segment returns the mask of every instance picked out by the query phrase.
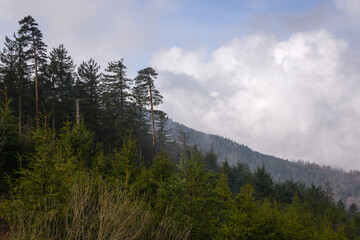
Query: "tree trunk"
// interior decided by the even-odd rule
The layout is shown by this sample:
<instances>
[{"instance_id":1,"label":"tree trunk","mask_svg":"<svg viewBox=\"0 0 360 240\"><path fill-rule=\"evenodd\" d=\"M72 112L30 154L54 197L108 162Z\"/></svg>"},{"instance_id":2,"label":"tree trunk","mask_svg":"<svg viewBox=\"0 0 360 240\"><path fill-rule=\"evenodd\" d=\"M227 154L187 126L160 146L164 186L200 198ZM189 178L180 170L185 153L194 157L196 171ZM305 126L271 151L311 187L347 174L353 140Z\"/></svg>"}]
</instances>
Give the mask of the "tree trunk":
<instances>
[{"instance_id":1,"label":"tree trunk","mask_svg":"<svg viewBox=\"0 0 360 240\"><path fill-rule=\"evenodd\" d=\"M32 33L33 46L34 54L35 72L35 92L36 110L36 124L38 130L39 128L39 116L38 99L38 80L37 65L36 48L35 44L34 33Z\"/></svg>"},{"instance_id":2,"label":"tree trunk","mask_svg":"<svg viewBox=\"0 0 360 240\"><path fill-rule=\"evenodd\" d=\"M154 118L153 103L152 98L152 94L151 81L149 76L149 84L150 100L151 109L152 123L152 130L153 146L153 156L155 156L155 129Z\"/></svg>"},{"instance_id":3,"label":"tree trunk","mask_svg":"<svg viewBox=\"0 0 360 240\"><path fill-rule=\"evenodd\" d=\"M22 113L22 94L21 85L20 87L19 93L18 112L18 127L19 135L21 135L21 129Z\"/></svg>"}]
</instances>

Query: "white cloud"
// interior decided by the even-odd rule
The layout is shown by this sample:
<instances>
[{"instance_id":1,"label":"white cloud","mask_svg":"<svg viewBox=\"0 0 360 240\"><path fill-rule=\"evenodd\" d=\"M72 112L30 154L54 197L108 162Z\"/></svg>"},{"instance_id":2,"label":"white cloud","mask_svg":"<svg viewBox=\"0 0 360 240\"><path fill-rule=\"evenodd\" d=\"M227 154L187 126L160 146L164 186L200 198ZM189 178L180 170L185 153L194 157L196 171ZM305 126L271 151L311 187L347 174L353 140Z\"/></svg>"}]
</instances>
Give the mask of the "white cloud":
<instances>
[{"instance_id":1,"label":"white cloud","mask_svg":"<svg viewBox=\"0 0 360 240\"><path fill-rule=\"evenodd\" d=\"M44 37L44 41L49 47L49 52L53 47L57 47L62 43L68 49L69 53L74 59L77 64L86 61L90 58L94 58L104 69L109 61L114 61L124 57L126 63L132 65L133 71L137 70L141 67L145 67L146 60L142 60L159 48L159 42L156 33L159 27L159 20L163 15L176 10L178 4L176 1L152 0L142 1L124 0L122 1L110 0L99 1L95 0L79 0L75 1L69 0L56 1L40 0L29 1L25 0L0 0L0 32L11 37L12 33L18 31L18 21L28 15L32 15L39 24L39 28L43 33Z\"/></svg>"},{"instance_id":2,"label":"white cloud","mask_svg":"<svg viewBox=\"0 0 360 240\"><path fill-rule=\"evenodd\" d=\"M163 108L174 119L197 129L225 136L263 152L290 159L301 159L348 169L356 168L360 170L360 162L356 161L360 155L360 151L356 143L360 135L359 123L360 119L359 98L360 93L359 72L353 70L349 72L351 63L346 59L350 49L345 41L336 37L324 30L292 34L287 40L280 41L273 35L260 34L237 38L213 51L187 51L177 47L162 50L152 57L152 65L160 72L158 85L165 98Z\"/></svg>"},{"instance_id":3,"label":"white cloud","mask_svg":"<svg viewBox=\"0 0 360 240\"><path fill-rule=\"evenodd\" d=\"M342 10L351 15L358 16L360 16L360 0L334 0L336 7Z\"/></svg>"}]
</instances>

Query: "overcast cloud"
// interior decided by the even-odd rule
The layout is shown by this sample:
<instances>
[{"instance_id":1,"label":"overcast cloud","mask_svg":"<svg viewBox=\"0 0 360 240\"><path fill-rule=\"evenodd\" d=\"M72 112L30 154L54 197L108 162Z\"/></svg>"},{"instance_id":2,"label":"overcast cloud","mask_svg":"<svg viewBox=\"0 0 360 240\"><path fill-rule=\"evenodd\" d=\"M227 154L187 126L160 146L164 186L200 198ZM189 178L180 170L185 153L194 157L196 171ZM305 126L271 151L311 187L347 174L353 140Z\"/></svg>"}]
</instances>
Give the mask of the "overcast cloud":
<instances>
[{"instance_id":1,"label":"overcast cloud","mask_svg":"<svg viewBox=\"0 0 360 240\"><path fill-rule=\"evenodd\" d=\"M348 57L351 49L345 41L324 30L314 31L295 33L285 40L280 42L273 34L252 35L234 39L230 42L209 53L202 51L188 51L175 47L162 50L152 58L152 65L160 71L159 86L165 98L164 110L173 118L202 131L214 133L225 136L263 152L290 159L302 159L323 164L328 164L346 169L360 168L358 141L360 134L360 89L359 72L350 66L354 63Z\"/></svg>"},{"instance_id":2,"label":"overcast cloud","mask_svg":"<svg viewBox=\"0 0 360 240\"><path fill-rule=\"evenodd\" d=\"M358 40L360 36L360 0L312 0L296 1L262 0L253 1L241 0L215 1L191 0L76 0L51 1L47 0L0 0L0 34L11 36L18 28L18 21L30 13L36 20L50 49L63 43L77 64L92 57L105 68L107 62L124 58L129 70L129 76L134 77L137 70L151 64L159 73L157 86L164 97L163 108L172 119L196 129L230 138L261 152L289 159L300 159L347 169L360 169L360 148L358 143L360 136L360 44Z\"/></svg>"}]
</instances>

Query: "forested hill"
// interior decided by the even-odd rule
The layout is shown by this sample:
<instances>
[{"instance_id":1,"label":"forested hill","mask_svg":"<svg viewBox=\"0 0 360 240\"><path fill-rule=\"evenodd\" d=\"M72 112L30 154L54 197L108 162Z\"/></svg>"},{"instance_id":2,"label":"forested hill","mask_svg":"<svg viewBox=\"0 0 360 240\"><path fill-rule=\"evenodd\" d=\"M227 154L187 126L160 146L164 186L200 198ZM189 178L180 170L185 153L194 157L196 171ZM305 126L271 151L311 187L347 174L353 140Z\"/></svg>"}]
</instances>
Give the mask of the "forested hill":
<instances>
[{"instance_id":1,"label":"forested hill","mask_svg":"<svg viewBox=\"0 0 360 240\"><path fill-rule=\"evenodd\" d=\"M323 185L329 182L335 194L334 198L337 199L341 198L348 206L353 202L360 203L360 171L355 171L347 172L327 166L321 166L317 164L301 161L291 161L264 154L253 150L246 146L235 142L229 139L222 137L197 131L169 119L167 127L176 133L183 132L187 137L187 145L196 145L202 152L208 152L212 147L218 155L219 162L227 161L230 165L234 166L239 162L245 163L254 171L256 167L264 165L267 171L269 171L276 181L283 181L289 179L303 182L308 185L314 184L317 185Z\"/></svg>"}]
</instances>

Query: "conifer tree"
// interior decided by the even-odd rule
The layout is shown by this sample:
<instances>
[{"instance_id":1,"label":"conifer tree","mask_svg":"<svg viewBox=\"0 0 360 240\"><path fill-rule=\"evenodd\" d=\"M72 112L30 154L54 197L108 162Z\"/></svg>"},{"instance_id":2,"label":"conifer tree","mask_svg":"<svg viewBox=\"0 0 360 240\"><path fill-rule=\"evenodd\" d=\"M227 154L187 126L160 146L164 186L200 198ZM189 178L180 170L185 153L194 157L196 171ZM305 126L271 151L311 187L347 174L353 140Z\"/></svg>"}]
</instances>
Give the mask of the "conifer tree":
<instances>
[{"instance_id":1,"label":"conifer tree","mask_svg":"<svg viewBox=\"0 0 360 240\"><path fill-rule=\"evenodd\" d=\"M103 109L104 107L103 120L104 124L103 128L104 134L108 142L114 143L114 139L120 139L124 138L126 133L128 133L128 129L130 128L129 123L131 119L130 102L131 93L130 90L131 79L126 77L126 67L123 62L125 60L121 59L121 60L113 62L109 62L108 67L105 69L106 73L103 80Z\"/></svg>"},{"instance_id":2,"label":"conifer tree","mask_svg":"<svg viewBox=\"0 0 360 240\"><path fill-rule=\"evenodd\" d=\"M139 71L138 70L138 75L135 80L136 85L140 88L139 89L145 97L145 102L146 106L150 106L151 117L152 127L152 137L153 147L154 157L155 155L155 127L154 110L154 106L156 106L162 103L162 97L159 92L155 87L154 81L157 77L158 74L156 72L153 68L149 67L146 68Z\"/></svg>"},{"instance_id":3,"label":"conifer tree","mask_svg":"<svg viewBox=\"0 0 360 240\"><path fill-rule=\"evenodd\" d=\"M99 72L100 66L92 59L86 62L82 62L79 66L77 71L78 73L79 80L77 88L78 92L77 95L81 100L82 111L84 114L85 119L84 121L86 126L88 126L93 132L99 133L100 129L98 127L99 123L100 109L100 93L101 89L100 82L101 75Z\"/></svg>"},{"instance_id":4,"label":"conifer tree","mask_svg":"<svg viewBox=\"0 0 360 240\"><path fill-rule=\"evenodd\" d=\"M235 166L228 170L229 184L230 189L235 193L239 193L242 187L246 184L252 182L253 176L248 165L239 161Z\"/></svg>"},{"instance_id":5,"label":"conifer tree","mask_svg":"<svg viewBox=\"0 0 360 240\"><path fill-rule=\"evenodd\" d=\"M254 173L253 178L254 176L253 180L254 188L256 192L255 196L256 194L257 199L265 199L263 198L268 197L272 194L273 190L273 180L270 174L266 171L264 166L261 167L258 167Z\"/></svg>"},{"instance_id":6,"label":"conifer tree","mask_svg":"<svg viewBox=\"0 0 360 240\"><path fill-rule=\"evenodd\" d=\"M17 169L18 171L18 154L21 153L24 147L24 144L19 137L16 126L16 122L15 118L12 113L10 106L11 101L7 97L6 92L0 91L0 194L6 191L8 186L8 182L6 178L12 176Z\"/></svg>"},{"instance_id":7,"label":"conifer tree","mask_svg":"<svg viewBox=\"0 0 360 240\"><path fill-rule=\"evenodd\" d=\"M38 89L39 73L44 73L46 70L46 58L47 60L46 51L46 45L42 40L43 36L41 32L38 28L38 24L36 22L34 18L29 15L25 17L19 21L20 27L18 33L19 37L23 39L28 47L27 52L31 57L31 61L32 59L34 64L35 88L35 93L36 115L36 121L37 129L39 126L39 93Z\"/></svg>"},{"instance_id":8,"label":"conifer tree","mask_svg":"<svg viewBox=\"0 0 360 240\"><path fill-rule=\"evenodd\" d=\"M219 170L218 161L218 155L215 151L213 146L211 146L210 151L208 151L205 155L203 159L205 163L208 170L217 171Z\"/></svg>"},{"instance_id":9,"label":"conifer tree","mask_svg":"<svg viewBox=\"0 0 360 240\"><path fill-rule=\"evenodd\" d=\"M120 150L115 150L114 157L112 164L111 171L111 175L116 178L122 179L126 190L128 188L130 183L134 181L139 172L140 168L140 163L138 160L137 150L137 146L136 140L133 139L131 134L123 139L122 146Z\"/></svg>"},{"instance_id":10,"label":"conifer tree","mask_svg":"<svg viewBox=\"0 0 360 240\"><path fill-rule=\"evenodd\" d=\"M163 215L167 209L172 215L180 228L181 229L191 228L190 239L208 239L213 235L216 228L214 219L217 204L216 197L214 190L216 182L215 175L211 172L207 171L198 153L191 157L188 150L188 157L183 157L177 167L177 173L168 180L160 185L158 192L157 208Z\"/></svg>"},{"instance_id":11,"label":"conifer tree","mask_svg":"<svg viewBox=\"0 0 360 240\"><path fill-rule=\"evenodd\" d=\"M25 48L27 44L25 41L24 37L17 37L14 33L14 40L13 40L5 36L5 46L2 52L0 52L0 72L1 78L2 90L6 91L8 97L14 101L12 105L18 107L15 111L14 107L14 113L17 110L18 116L18 130L21 134L22 118L25 113L31 115L32 111L30 111L32 102L33 96L31 89L30 74L29 67L27 63L28 55L26 52Z\"/></svg>"},{"instance_id":12,"label":"conifer tree","mask_svg":"<svg viewBox=\"0 0 360 240\"><path fill-rule=\"evenodd\" d=\"M51 86L48 86L47 92L48 98L50 101L51 106L54 111L53 114L55 121L53 121L57 126L61 126L62 123L66 121L67 115L72 120L75 112L74 97L74 90L73 90L75 83L75 66L71 58L68 54L68 52L62 43L58 48L54 48L50 54L49 75Z\"/></svg>"},{"instance_id":13,"label":"conifer tree","mask_svg":"<svg viewBox=\"0 0 360 240\"><path fill-rule=\"evenodd\" d=\"M156 139L157 152L158 151L173 150L175 147L175 145L173 137L172 129L167 129L166 126L168 119L168 117L166 113L162 111L158 110L156 110L155 112L154 110L155 116L157 130L155 135Z\"/></svg>"},{"instance_id":14,"label":"conifer tree","mask_svg":"<svg viewBox=\"0 0 360 240\"><path fill-rule=\"evenodd\" d=\"M153 150L148 146L151 146L151 137L149 134L151 128L148 117L148 113L145 107L146 105L146 93L141 86L135 85L132 89L132 97L133 101L130 104L131 117L132 121L131 127L134 131L134 135L138 140L139 154L140 160L147 160L147 158L152 159Z\"/></svg>"},{"instance_id":15,"label":"conifer tree","mask_svg":"<svg viewBox=\"0 0 360 240\"><path fill-rule=\"evenodd\" d=\"M215 214L214 219L216 227L217 226L219 226L226 222L231 214L234 202L233 203L232 195L231 191L228 185L228 178L223 168L220 174L219 178L217 179L216 186L214 190L216 197L216 201L217 201Z\"/></svg>"}]
</instances>

